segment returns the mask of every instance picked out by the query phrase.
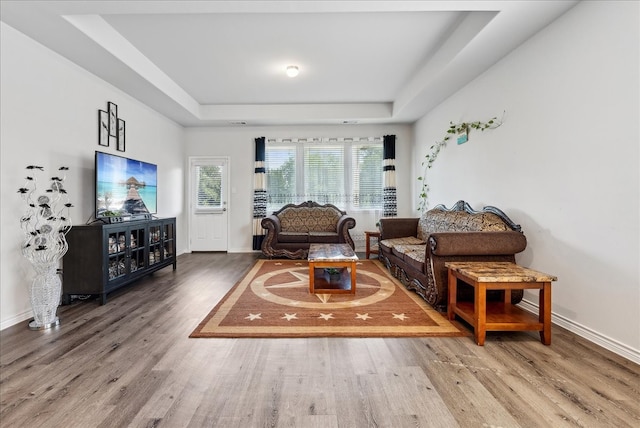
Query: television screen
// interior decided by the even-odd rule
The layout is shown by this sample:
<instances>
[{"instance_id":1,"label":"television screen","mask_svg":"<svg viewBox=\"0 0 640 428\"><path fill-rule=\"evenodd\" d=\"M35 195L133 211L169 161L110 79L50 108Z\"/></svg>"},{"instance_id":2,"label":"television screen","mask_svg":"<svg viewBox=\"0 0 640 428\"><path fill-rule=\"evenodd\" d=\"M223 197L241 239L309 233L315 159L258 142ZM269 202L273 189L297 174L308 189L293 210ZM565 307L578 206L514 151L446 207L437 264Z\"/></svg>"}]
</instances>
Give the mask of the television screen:
<instances>
[{"instance_id":1,"label":"television screen","mask_svg":"<svg viewBox=\"0 0 640 428\"><path fill-rule=\"evenodd\" d=\"M95 161L96 191L96 206L95 215L97 219L109 216L132 216L157 213L157 166L152 164L119 156L96 151Z\"/></svg>"}]
</instances>

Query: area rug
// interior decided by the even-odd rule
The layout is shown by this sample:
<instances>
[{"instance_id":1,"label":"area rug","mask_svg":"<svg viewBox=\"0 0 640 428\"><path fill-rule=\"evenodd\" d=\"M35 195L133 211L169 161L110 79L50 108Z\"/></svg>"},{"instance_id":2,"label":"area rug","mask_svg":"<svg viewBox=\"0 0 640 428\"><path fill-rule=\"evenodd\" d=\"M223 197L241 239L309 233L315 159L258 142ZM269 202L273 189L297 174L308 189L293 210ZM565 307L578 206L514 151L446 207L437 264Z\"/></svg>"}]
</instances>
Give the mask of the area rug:
<instances>
[{"instance_id":1,"label":"area rug","mask_svg":"<svg viewBox=\"0 0 640 428\"><path fill-rule=\"evenodd\" d=\"M191 334L190 338L241 337L271 337L275 338L294 337L409 337L466 336L467 332L461 330L428 305L416 294L408 290L384 268L380 262L373 260L362 260L357 263L356 294L310 294L308 263L304 261L258 260L241 281L237 283L213 309Z\"/></svg>"}]
</instances>

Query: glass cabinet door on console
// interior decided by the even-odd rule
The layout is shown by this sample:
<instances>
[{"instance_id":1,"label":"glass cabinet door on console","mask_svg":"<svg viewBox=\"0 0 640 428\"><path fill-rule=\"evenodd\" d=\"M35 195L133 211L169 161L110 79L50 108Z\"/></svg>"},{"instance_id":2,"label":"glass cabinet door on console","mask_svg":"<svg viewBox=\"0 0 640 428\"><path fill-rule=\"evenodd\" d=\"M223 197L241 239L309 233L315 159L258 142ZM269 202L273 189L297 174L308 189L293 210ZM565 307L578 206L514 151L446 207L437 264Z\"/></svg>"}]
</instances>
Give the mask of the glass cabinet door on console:
<instances>
[{"instance_id":1,"label":"glass cabinet door on console","mask_svg":"<svg viewBox=\"0 0 640 428\"><path fill-rule=\"evenodd\" d=\"M127 251L126 240L126 230L116 231L111 231L104 229L107 234L108 256L108 280L112 281L126 274L125 264Z\"/></svg>"},{"instance_id":2,"label":"glass cabinet door on console","mask_svg":"<svg viewBox=\"0 0 640 428\"><path fill-rule=\"evenodd\" d=\"M173 221L168 222L166 220L163 224L163 248L164 246L163 255L163 259L175 259L175 244L176 246L175 237L175 225Z\"/></svg>"},{"instance_id":3,"label":"glass cabinet door on console","mask_svg":"<svg viewBox=\"0 0 640 428\"><path fill-rule=\"evenodd\" d=\"M163 263L169 260L174 260L175 252L175 241L174 237L175 233L175 223L171 220L169 221L161 221L149 227L149 247L148 262L150 266L154 265L158 263Z\"/></svg>"},{"instance_id":4,"label":"glass cabinet door on console","mask_svg":"<svg viewBox=\"0 0 640 428\"><path fill-rule=\"evenodd\" d=\"M129 273L134 273L139 270L143 270L147 266L145 256L145 247L144 243L145 237L145 228L136 228L131 230L129 243L130 255L128 267L129 269Z\"/></svg>"},{"instance_id":5,"label":"glass cabinet door on console","mask_svg":"<svg viewBox=\"0 0 640 428\"><path fill-rule=\"evenodd\" d=\"M161 251L162 247L162 224L155 224L149 227L149 252L148 257L149 265L153 265L162 261L162 256L163 256Z\"/></svg>"},{"instance_id":6,"label":"glass cabinet door on console","mask_svg":"<svg viewBox=\"0 0 640 428\"><path fill-rule=\"evenodd\" d=\"M142 269L146 266L144 238L145 234L145 227L141 226L117 230L113 230L109 228L105 228L107 248L108 259L107 262L108 269L107 274L107 280L111 282Z\"/></svg>"}]
</instances>

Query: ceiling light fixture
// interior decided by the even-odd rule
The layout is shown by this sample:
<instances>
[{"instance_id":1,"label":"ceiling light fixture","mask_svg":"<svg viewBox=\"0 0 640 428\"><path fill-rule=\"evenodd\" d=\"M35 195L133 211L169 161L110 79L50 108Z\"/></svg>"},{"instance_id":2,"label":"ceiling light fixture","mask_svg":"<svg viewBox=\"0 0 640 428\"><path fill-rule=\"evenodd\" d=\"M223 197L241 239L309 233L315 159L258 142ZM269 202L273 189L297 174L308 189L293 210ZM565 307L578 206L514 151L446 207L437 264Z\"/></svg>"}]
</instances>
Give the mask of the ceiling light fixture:
<instances>
[{"instance_id":1,"label":"ceiling light fixture","mask_svg":"<svg viewBox=\"0 0 640 428\"><path fill-rule=\"evenodd\" d=\"M296 77L299 73L299 69L298 67L293 65L289 65L286 69L286 74L290 77Z\"/></svg>"}]
</instances>

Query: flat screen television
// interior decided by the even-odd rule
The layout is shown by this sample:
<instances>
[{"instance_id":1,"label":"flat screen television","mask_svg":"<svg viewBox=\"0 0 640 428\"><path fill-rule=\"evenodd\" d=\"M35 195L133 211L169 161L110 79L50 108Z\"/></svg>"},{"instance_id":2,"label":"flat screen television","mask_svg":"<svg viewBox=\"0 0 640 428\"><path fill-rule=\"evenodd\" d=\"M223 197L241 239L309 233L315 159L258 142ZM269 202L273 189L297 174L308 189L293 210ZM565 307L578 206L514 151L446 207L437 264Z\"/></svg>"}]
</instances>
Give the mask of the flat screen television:
<instances>
[{"instance_id":1,"label":"flat screen television","mask_svg":"<svg viewBox=\"0 0 640 428\"><path fill-rule=\"evenodd\" d=\"M157 213L157 165L120 156L96 151L95 156L95 215L96 219L115 216L128 217L134 217Z\"/></svg>"}]
</instances>

